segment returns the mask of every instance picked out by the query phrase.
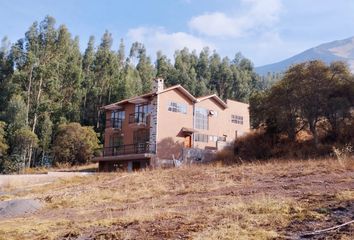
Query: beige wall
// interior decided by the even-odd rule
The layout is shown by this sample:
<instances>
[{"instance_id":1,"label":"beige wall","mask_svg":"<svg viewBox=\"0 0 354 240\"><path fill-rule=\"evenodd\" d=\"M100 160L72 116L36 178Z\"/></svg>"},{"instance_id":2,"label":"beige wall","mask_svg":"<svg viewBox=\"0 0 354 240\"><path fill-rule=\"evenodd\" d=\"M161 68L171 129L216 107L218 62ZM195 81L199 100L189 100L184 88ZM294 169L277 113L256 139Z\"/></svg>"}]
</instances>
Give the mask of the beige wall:
<instances>
[{"instance_id":1,"label":"beige wall","mask_svg":"<svg viewBox=\"0 0 354 240\"><path fill-rule=\"evenodd\" d=\"M181 149L184 145L184 136L181 135L181 131L182 127L193 128L193 105L191 101L187 98L179 90L175 89L170 91L164 92L158 95L158 110L157 133L157 154L158 158L167 159L172 159L172 153L177 159L181 153ZM178 112L172 112L168 111L168 105L170 101L185 104L187 107L187 114L182 113Z\"/></svg>"},{"instance_id":2,"label":"beige wall","mask_svg":"<svg viewBox=\"0 0 354 240\"><path fill-rule=\"evenodd\" d=\"M195 104L195 107L201 107L210 110L216 111L218 115L209 116L208 120L209 122L209 126L208 130L202 129L195 129L199 133L208 135L208 142L194 142L194 147L203 149L206 148L216 148L217 143L210 138L210 136L216 136L221 137L226 135L226 141L231 142L235 140L236 130L238 137L247 132L249 132L250 127L249 122L249 117L248 104L241 103L236 101L229 100L227 101L228 109L223 107L213 98L209 98ZM243 116L243 124L237 124L231 122L231 114Z\"/></svg>"},{"instance_id":3,"label":"beige wall","mask_svg":"<svg viewBox=\"0 0 354 240\"><path fill-rule=\"evenodd\" d=\"M238 131L238 137L239 137L246 133L250 131L250 122L249 109L249 105L247 104L228 99L227 98L226 104L227 102L228 108L226 111L229 117L228 121L229 125L229 132L233 132ZM243 125L235 124L236 123L231 123L231 115L234 114L242 116L243 116ZM230 139L234 141L234 138Z\"/></svg>"}]
</instances>

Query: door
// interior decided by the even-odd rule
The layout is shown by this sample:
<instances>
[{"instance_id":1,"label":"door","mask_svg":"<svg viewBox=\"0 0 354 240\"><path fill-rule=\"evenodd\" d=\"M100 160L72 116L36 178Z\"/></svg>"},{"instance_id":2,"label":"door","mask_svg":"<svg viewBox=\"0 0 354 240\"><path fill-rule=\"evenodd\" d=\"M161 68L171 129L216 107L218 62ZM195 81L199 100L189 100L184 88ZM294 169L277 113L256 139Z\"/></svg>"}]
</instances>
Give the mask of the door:
<instances>
[{"instance_id":1,"label":"door","mask_svg":"<svg viewBox=\"0 0 354 240\"><path fill-rule=\"evenodd\" d=\"M185 136L184 147L187 148L191 148L191 135L187 135L189 136Z\"/></svg>"}]
</instances>

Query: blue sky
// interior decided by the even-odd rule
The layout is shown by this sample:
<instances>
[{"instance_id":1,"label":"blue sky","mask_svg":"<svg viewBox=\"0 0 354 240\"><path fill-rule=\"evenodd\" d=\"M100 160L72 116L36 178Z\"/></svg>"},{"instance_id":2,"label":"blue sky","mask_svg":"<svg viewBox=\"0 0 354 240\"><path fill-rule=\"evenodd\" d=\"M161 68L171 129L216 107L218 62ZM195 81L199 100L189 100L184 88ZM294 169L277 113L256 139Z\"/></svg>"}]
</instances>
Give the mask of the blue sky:
<instances>
[{"instance_id":1,"label":"blue sky","mask_svg":"<svg viewBox=\"0 0 354 240\"><path fill-rule=\"evenodd\" d=\"M94 35L97 43L106 29L113 34L115 50L118 46L119 39L124 38L127 47L134 41L140 41L144 43L150 55L154 58L157 50L161 50L171 58L175 49L179 49L185 46L198 51L205 46L215 49L223 56L233 57L236 52L241 51L244 55L252 60L256 66L276 62L322 43L354 36L354 0L348 0L181 0L147 0L143 1L85 0L60 0L54 1L46 0L0 0L0 38L6 36L13 42L22 37L33 21L41 21L47 14L56 18L58 24L65 24L73 35L79 35L81 48L85 48L90 35Z\"/></svg>"}]
</instances>

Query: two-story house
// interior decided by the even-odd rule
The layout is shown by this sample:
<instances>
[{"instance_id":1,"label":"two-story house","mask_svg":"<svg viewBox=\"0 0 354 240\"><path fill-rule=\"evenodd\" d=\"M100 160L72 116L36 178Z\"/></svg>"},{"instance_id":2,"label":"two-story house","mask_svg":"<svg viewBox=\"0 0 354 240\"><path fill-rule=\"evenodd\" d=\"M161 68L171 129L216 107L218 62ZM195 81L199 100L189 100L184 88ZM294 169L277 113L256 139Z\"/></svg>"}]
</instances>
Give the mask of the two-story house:
<instances>
[{"instance_id":1,"label":"two-story house","mask_svg":"<svg viewBox=\"0 0 354 240\"><path fill-rule=\"evenodd\" d=\"M162 161L180 158L182 149L187 148L210 149L218 150L250 130L248 104L230 100L224 101L214 94L207 96L196 98L180 85L164 88L163 79L154 79L152 92L101 107L106 116L106 126L104 136L104 147L102 156L97 157L93 160L99 162L99 171L110 171L120 169L131 171L149 166L156 167Z\"/></svg>"}]
</instances>

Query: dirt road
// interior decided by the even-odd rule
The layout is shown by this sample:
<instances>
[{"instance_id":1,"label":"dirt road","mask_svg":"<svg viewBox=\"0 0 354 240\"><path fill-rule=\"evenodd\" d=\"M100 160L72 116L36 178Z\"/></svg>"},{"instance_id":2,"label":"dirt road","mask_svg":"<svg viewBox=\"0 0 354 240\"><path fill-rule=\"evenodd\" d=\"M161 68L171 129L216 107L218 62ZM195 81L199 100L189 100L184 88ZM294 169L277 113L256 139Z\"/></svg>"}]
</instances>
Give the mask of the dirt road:
<instances>
[{"instance_id":1,"label":"dirt road","mask_svg":"<svg viewBox=\"0 0 354 240\"><path fill-rule=\"evenodd\" d=\"M51 183L58 179L63 178L67 178L75 176L83 176L88 174L89 173L75 172L49 172L46 174L36 174L14 175L0 175L0 193L6 189L10 189L17 188L15 189L42 185L45 184Z\"/></svg>"}]
</instances>

